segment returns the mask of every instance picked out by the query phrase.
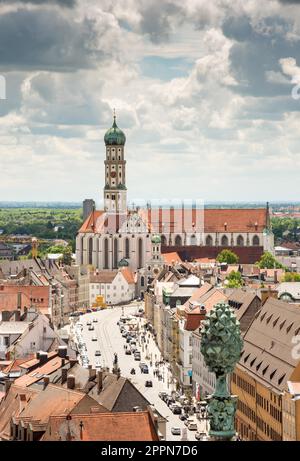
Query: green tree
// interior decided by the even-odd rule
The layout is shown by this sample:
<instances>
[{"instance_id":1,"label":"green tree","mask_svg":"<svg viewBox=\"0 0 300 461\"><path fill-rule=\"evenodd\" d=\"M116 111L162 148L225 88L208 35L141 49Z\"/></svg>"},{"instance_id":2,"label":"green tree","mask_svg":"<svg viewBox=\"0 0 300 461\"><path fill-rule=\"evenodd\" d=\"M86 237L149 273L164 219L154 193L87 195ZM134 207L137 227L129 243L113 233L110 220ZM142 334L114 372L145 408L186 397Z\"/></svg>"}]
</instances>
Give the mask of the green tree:
<instances>
[{"instance_id":1,"label":"green tree","mask_svg":"<svg viewBox=\"0 0 300 461\"><path fill-rule=\"evenodd\" d=\"M69 244L68 246L64 248L63 253L63 259L62 257L63 264L67 265L71 265L72 263L72 255L73 253L72 248Z\"/></svg>"},{"instance_id":2,"label":"green tree","mask_svg":"<svg viewBox=\"0 0 300 461\"><path fill-rule=\"evenodd\" d=\"M243 284L243 282L241 274L239 271L231 271L229 275L225 279L229 282L225 285L229 288L238 288L242 286Z\"/></svg>"},{"instance_id":3,"label":"green tree","mask_svg":"<svg viewBox=\"0 0 300 461\"><path fill-rule=\"evenodd\" d=\"M284 282L299 282L300 280L300 274L298 273L296 273L286 272L283 277L282 280Z\"/></svg>"},{"instance_id":4,"label":"green tree","mask_svg":"<svg viewBox=\"0 0 300 461\"><path fill-rule=\"evenodd\" d=\"M216 259L217 259L217 261L221 263L234 264L238 263L239 259L239 258L235 253L230 250L224 249L218 255Z\"/></svg>"},{"instance_id":5,"label":"green tree","mask_svg":"<svg viewBox=\"0 0 300 461\"><path fill-rule=\"evenodd\" d=\"M273 255L269 252L264 252L260 259L256 264L262 269L282 268L284 267L282 264L277 261Z\"/></svg>"}]
</instances>

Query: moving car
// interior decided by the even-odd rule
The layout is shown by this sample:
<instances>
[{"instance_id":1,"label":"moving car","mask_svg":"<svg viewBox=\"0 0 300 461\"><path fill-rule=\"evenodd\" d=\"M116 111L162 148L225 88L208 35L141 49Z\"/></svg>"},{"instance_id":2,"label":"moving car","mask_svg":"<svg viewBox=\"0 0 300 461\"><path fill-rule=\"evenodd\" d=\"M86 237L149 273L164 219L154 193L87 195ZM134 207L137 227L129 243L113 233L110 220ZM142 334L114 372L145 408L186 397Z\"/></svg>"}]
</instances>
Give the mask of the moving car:
<instances>
[{"instance_id":1,"label":"moving car","mask_svg":"<svg viewBox=\"0 0 300 461\"><path fill-rule=\"evenodd\" d=\"M172 435L176 435L180 436L181 434L181 429L178 427L172 427L171 430Z\"/></svg>"},{"instance_id":2,"label":"moving car","mask_svg":"<svg viewBox=\"0 0 300 461\"><path fill-rule=\"evenodd\" d=\"M158 397L159 395L159 399L160 397L163 401L164 396L165 396L169 395L165 392L159 392Z\"/></svg>"},{"instance_id":3,"label":"moving car","mask_svg":"<svg viewBox=\"0 0 300 461\"><path fill-rule=\"evenodd\" d=\"M151 380L147 380L146 382L145 380L145 387L152 387L153 385L152 381Z\"/></svg>"},{"instance_id":4,"label":"moving car","mask_svg":"<svg viewBox=\"0 0 300 461\"><path fill-rule=\"evenodd\" d=\"M131 351L128 347L125 351L126 356L127 355L131 355Z\"/></svg>"},{"instance_id":5,"label":"moving car","mask_svg":"<svg viewBox=\"0 0 300 461\"><path fill-rule=\"evenodd\" d=\"M135 369L133 367L130 372L131 374L135 374Z\"/></svg>"},{"instance_id":6,"label":"moving car","mask_svg":"<svg viewBox=\"0 0 300 461\"><path fill-rule=\"evenodd\" d=\"M95 356L101 356L101 354L100 350L96 350L95 352Z\"/></svg>"},{"instance_id":7,"label":"moving car","mask_svg":"<svg viewBox=\"0 0 300 461\"><path fill-rule=\"evenodd\" d=\"M96 323L98 322L98 319L97 318L93 318L93 322Z\"/></svg>"},{"instance_id":8,"label":"moving car","mask_svg":"<svg viewBox=\"0 0 300 461\"><path fill-rule=\"evenodd\" d=\"M171 409L173 413L174 414L181 415L182 412L182 408L179 406L175 404L174 404Z\"/></svg>"},{"instance_id":9,"label":"moving car","mask_svg":"<svg viewBox=\"0 0 300 461\"><path fill-rule=\"evenodd\" d=\"M149 374L149 369L147 365L143 365L145 366L141 367L141 372L145 374Z\"/></svg>"},{"instance_id":10,"label":"moving car","mask_svg":"<svg viewBox=\"0 0 300 461\"><path fill-rule=\"evenodd\" d=\"M97 341L97 337L95 336L93 336L92 339L92 341Z\"/></svg>"},{"instance_id":11,"label":"moving car","mask_svg":"<svg viewBox=\"0 0 300 461\"><path fill-rule=\"evenodd\" d=\"M187 418L188 417L184 414L180 414L179 418L181 421L185 421Z\"/></svg>"}]
</instances>

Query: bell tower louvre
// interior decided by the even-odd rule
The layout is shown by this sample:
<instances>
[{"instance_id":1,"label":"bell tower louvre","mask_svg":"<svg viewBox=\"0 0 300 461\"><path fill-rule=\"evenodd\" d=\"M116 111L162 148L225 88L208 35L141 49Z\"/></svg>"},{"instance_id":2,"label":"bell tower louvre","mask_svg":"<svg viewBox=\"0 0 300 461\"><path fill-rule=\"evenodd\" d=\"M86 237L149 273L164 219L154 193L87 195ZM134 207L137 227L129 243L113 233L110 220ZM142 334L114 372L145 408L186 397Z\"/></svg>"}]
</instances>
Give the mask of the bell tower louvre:
<instances>
[{"instance_id":1,"label":"bell tower louvre","mask_svg":"<svg viewBox=\"0 0 300 461\"><path fill-rule=\"evenodd\" d=\"M125 170L126 165L126 161L124 158L124 149L126 138L122 130L117 127L115 109L114 111L112 127L105 133L104 140L106 148L106 158L104 162L105 166L104 197L104 211L110 213L125 213L127 209L127 194Z\"/></svg>"}]
</instances>

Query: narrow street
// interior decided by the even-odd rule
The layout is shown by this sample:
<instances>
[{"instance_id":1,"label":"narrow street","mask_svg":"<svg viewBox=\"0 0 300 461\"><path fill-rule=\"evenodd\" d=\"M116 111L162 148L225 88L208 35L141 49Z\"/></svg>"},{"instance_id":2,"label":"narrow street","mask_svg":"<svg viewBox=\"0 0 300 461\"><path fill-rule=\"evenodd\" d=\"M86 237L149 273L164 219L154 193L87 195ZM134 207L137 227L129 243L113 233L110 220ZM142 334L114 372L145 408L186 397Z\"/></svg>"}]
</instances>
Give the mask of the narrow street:
<instances>
[{"instance_id":1,"label":"narrow street","mask_svg":"<svg viewBox=\"0 0 300 461\"><path fill-rule=\"evenodd\" d=\"M187 430L184 422L180 420L178 415L174 415L164 401L159 398L158 393L164 391L170 394L173 388L170 383L172 377L166 364L160 367L160 373L163 378L160 382L153 374L154 362L161 359L161 355L159 350L152 338L148 333L146 337L149 342L144 344L139 348L141 351L141 361L146 363L149 368L149 374L142 374L139 367L139 362L135 361L133 355L126 355L124 348L125 341L120 332L117 324L122 314L122 306L86 314L80 317L80 321L83 325L82 338L86 345L89 362L94 368L97 363L104 367L109 367L111 372L115 352L118 356L118 364L121 370L121 375L130 379L133 383L148 400L157 409L159 413L167 419L167 440L181 440L181 436L175 436L171 434L171 427L178 427L186 430L187 440L195 441L195 431L191 431ZM125 314L134 314L141 303L133 304L123 307ZM194 419L198 426L198 431L205 431L205 423L197 420L194 415ZM94 327L94 331L89 331L86 322L97 318L97 322L93 322ZM151 380L153 383L153 387L145 387L145 380ZM141 329L145 319L139 319L139 328ZM101 356L95 356L95 350L100 350ZM135 368L136 374L130 375L131 368ZM150 359L152 355L153 366L150 366ZM95 336L97 340L91 340Z\"/></svg>"}]
</instances>

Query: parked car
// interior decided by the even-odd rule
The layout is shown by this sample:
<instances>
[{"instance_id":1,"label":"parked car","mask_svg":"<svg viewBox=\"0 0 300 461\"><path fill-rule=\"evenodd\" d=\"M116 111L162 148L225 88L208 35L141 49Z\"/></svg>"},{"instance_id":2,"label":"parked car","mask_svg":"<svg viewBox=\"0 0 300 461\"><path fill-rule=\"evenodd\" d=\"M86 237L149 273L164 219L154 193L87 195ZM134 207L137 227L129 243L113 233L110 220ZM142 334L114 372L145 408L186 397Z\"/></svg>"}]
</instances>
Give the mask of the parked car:
<instances>
[{"instance_id":1,"label":"parked car","mask_svg":"<svg viewBox=\"0 0 300 461\"><path fill-rule=\"evenodd\" d=\"M153 385L152 381L151 380L147 380L146 382L145 380L145 387L152 387Z\"/></svg>"},{"instance_id":2,"label":"parked car","mask_svg":"<svg viewBox=\"0 0 300 461\"><path fill-rule=\"evenodd\" d=\"M128 347L125 351L126 356L127 355L131 355L131 351Z\"/></svg>"},{"instance_id":3,"label":"parked car","mask_svg":"<svg viewBox=\"0 0 300 461\"><path fill-rule=\"evenodd\" d=\"M97 341L97 337L95 336L93 336L92 339L92 341Z\"/></svg>"},{"instance_id":4,"label":"parked car","mask_svg":"<svg viewBox=\"0 0 300 461\"><path fill-rule=\"evenodd\" d=\"M172 435L176 435L180 436L181 434L181 429L177 427L172 427L171 430Z\"/></svg>"},{"instance_id":5,"label":"parked car","mask_svg":"<svg viewBox=\"0 0 300 461\"><path fill-rule=\"evenodd\" d=\"M184 414L180 414L179 418L181 421L185 421L187 418L188 417Z\"/></svg>"},{"instance_id":6,"label":"parked car","mask_svg":"<svg viewBox=\"0 0 300 461\"><path fill-rule=\"evenodd\" d=\"M197 431L198 427L197 428L197 423L193 422L190 422L187 427L188 427L189 430L193 431Z\"/></svg>"},{"instance_id":7,"label":"parked car","mask_svg":"<svg viewBox=\"0 0 300 461\"><path fill-rule=\"evenodd\" d=\"M134 360L136 361L140 361L141 360L141 356L139 355L134 355Z\"/></svg>"},{"instance_id":8,"label":"parked car","mask_svg":"<svg viewBox=\"0 0 300 461\"><path fill-rule=\"evenodd\" d=\"M94 330L94 326L93 325L89 325L88 329L89 331L93 331Z\"/></svg>"},{"instance_id":9,"label":"parked car","mask_svg":"<svg viewBox=\"0 0 300 461\"><path fill-rule=\"evenodd\" d=\"M101 354L100 350L96 350L95 352L95 356L101 356Z\"/></svg>"},{"instance_id":10,"label":"parked car","mask_svg":"<svg viewBox=\"0 0 300 461\"><path fill-rule=\"evenodd\" d=\"M96 323L98 322L98 319L97 318L93 318L93 322Z\"/></svg>"},{"instance_id":11,"label":"parked car","mask_svg":"<svg viewBox=\"0 0 300 461\"><path fill-rule=\"evenodd\" d=\"M136 407L133 407L133 412L142 412L143 411L142 407L138 406L134 406Z\"/></svg>"},{"instance_id":12,"label":"parked car","mask_svg":"<svg viewBox=\"0 0 300 461\"><path fill-rule=\"evenodd\" d=\"M136 373L134 368L132 368L130 372L131 374L135 374Z\"/></svg>"},{"instance_id":13,"label":"parked car","mask_svg":"<svg viewBox=\"0 0 300 461\"><path fill-rule=\"evenodd\" d=\"M126 339L126 343L130 343L131 339L131 337L127 335Z\"/></svg>"},{"instance_id":14,"label":"parked car","mask_svg":"<svg viewBox=\"0 0 300 461\"><path fill-rule=\"evenodd\" d=\"M145 374L149 374L149 369L147 365L143 365L145 366L141 367L141 372Z\"/></svg>"},{"instance_id":15,"label":"parked car","mask_svg":"<svg viewBox=\"0 0 300 461\"><path fill-rule=\"evenodd\" d=\"M127 332L125 331L122 332L122 337L126 338L127 336Z\"/></svg>"},{"instance_id":16,"label":"parked car","mask_svg":"<svg viewBox=\"0 0 300 461\"><path fill-rule=\"evenodd\" d=\"M143 362L142 361L139 365L140 369L141 369L145 366L147 366L147 364Z\"/></svg>"},{"instance_id":17,"label":"parked car","mask_svg":"<svg viewBox=\"0 0 300 461\"><path fill-rule=\"evenodd\" d=\"M159 396L160 399L161 397L162 401L164 397L168 395L166 392L159 392L158 396Z\"/></svg>"},{"instance_id":18,"label":"parked car","mask_svg":"<svg viewBox=\"0 0 300 461\"><path fill-rule=\"evenodd\" d=\"M207 437L207 434L204 432L198 432L198 430L195 434L195 439L198 440L202 440L202 439Z\"/></svg>"}]
</instances>

